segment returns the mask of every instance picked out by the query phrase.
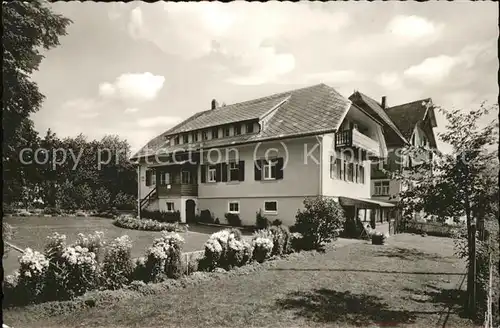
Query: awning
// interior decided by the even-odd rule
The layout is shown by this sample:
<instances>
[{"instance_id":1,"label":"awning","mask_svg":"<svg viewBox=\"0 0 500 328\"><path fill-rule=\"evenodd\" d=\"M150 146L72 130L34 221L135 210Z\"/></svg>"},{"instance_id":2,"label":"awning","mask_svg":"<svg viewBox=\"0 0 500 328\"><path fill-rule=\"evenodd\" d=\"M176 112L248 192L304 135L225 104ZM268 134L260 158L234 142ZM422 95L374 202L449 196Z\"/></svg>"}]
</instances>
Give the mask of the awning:
<instances>
[{"instance_id":1,"label":"awning","mask_svg":"<svg viewBox=\"0 0 500 328\"><path fill-rule=\"evenodd\" d=\"M341 205L346 206L356 206L360 208L381 208L379 207L387 208L394 207L395 205L391 203L383 202L378 200L361 198L360 198L339 197L339 201Z\"/></svg>"}]
</instances>

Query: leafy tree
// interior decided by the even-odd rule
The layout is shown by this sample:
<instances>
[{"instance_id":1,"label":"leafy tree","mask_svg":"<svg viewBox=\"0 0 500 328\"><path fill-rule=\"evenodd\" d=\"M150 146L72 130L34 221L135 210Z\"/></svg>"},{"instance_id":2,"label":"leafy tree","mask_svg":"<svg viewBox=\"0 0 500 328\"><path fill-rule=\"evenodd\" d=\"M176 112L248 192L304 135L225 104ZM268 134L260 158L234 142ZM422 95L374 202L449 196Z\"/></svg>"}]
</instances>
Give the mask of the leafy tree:
<instances>
[{"instance_id":1,"label":"leafy tree","mask_svg":"<svg viewBox=\"0 0 500 328\"><path fill-rule=\"evenodd\" d=\"M293 230L302 234L303 249L321 249L324 244L336 239L339 231L344 226L345 216L342 207L337 202L330 198L319 196L315 198L305 198L304 203L305 210L299 210L296 216L296 221Z\"/></svg>"},{"instance_id":2,"label":"leafy tree","mask_svg":"<svg viewBox=\"0 0 500 328\"><path fill-rule=\"evenodd\" d=\"M442 108L439 109L444 115L447 120L446 131L438 135L442 140L452 146L452 154L445 154L434 150L433 161L429 161L400 172L391 173L393 178L401 180L406 188L399 194L400 200L398 205L402 210L404 216L408 217L412 212L423 210L427 216L435 215L441 218L450 217L456 218L466 216L466 232L463 239L457 244L466 246L458 249L460 255L464 257L470 262L475 256L476 236L473 232L476 225L478 229L479 242L487 242L487 235L495 232L487 229L499 229L484 223L498 217L498 152L491 150L491 146L498 144L498 123L494 121L483 127L479 125L480 120L491 111L498 111L498 104L488 107L482 104L479 109L468 112L462 112L458 110L449 111ZM405 151L411 158L415 158L428 150L412 147ZM469 274L467 288L470 296L475 288L474 276ZM468 306L472 309L473 305L469 303ZM476 265L482 265L479 260ZM468 266L471 271L474 266Z\"/></svg>"},{"instance_id":3,"label":"leafy tree","mask_svg":"<svg viewBox=\"0 0 500 328\"><path fill-rule=\"evenodd\" d=\"M59 37L66 34L66 27L70 24L70 20L54 13L46 4L37 0L24 2L16 1L2 3L2 11L3 33L2 37L3 49L3 90L2 99L3 105L2 112L3 142L4 146L2 153L4 192L4 201L8 203L19 201L19 196L22 188L30 178L32 172L23 165L18 157L21 149L33 146L37 140L37 134L29 117L40 109L44 96L39 92L38 87L31 79L31 74L38 68L43 56L40 52L42 48L47 50L59 45Z\"/></svg>"}]
</instances>

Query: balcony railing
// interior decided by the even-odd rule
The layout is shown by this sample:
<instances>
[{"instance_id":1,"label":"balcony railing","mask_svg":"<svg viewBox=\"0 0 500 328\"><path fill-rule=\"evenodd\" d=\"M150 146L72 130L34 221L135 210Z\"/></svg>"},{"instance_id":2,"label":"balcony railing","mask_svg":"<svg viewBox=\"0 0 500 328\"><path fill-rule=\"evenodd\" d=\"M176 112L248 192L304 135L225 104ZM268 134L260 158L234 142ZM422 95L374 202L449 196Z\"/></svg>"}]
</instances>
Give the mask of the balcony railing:
<instances>
[{"instance_id":1,"label":"balcony railing","mask_svg":"<svg viewBox=\"0 0 500 328\"><path fill-rule=\"evenodd\" d=\"M159 197L172 196L198 196L198 184L191 184L173 183L175 184L157 185L157 192Z\"/></svg>"},{"instance_id":2,"label":"balcony railing","mask_svg":"<svg viewBox=\"0 0 500 328\"><path fill-rule=\"evenodd\" d=\"M367 153L373 156L380 156L380 146L378 142L363 134L354 128L349 130L340 131L335 134L335 148L338 149L344 148L348 148L352 147L362 149L367 151Z\"/></svg>"}]
</instances>

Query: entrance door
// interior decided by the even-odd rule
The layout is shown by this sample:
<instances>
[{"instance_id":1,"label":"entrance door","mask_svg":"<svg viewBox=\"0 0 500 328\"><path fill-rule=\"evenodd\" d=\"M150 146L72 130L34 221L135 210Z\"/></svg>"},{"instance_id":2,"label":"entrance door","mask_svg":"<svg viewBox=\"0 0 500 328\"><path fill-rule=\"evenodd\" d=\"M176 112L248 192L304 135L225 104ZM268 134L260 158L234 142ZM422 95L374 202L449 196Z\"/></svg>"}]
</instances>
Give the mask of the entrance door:
<instances>
[{"instance_id":1,"label":"entrance door","mask_svg":"<svg viewBox=\"0 0 500 328\"><path fill-rule=\"evenodd\" d=\"M196 208L196 204L194 200L190 199L189 199L187 200L186 201L185 207L186 215L186 222L189 223L195 222Z\"/></svg>"}]
</instances>

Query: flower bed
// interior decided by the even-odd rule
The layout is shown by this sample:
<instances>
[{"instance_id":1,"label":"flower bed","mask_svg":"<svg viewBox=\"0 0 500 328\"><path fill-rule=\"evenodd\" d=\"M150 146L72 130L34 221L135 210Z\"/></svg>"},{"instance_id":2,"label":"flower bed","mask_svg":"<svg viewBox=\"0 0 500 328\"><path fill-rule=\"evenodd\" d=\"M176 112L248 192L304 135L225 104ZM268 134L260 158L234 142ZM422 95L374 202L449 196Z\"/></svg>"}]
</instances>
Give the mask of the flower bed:
<instances>
[{"instance_id":1,"label":"flower bed","mask_svg":"<svg viewBox=\"0 0 500 328\"><path fill-rule=\"evenodd\" d=\"M186 232L186 226L182 226L177 223L164 223L149 219L139 219L128 216L120 216L113 221L113 225L123 228L136 230L153 231L158 231L181 232Z\"/></svg>"}]
</instances>

